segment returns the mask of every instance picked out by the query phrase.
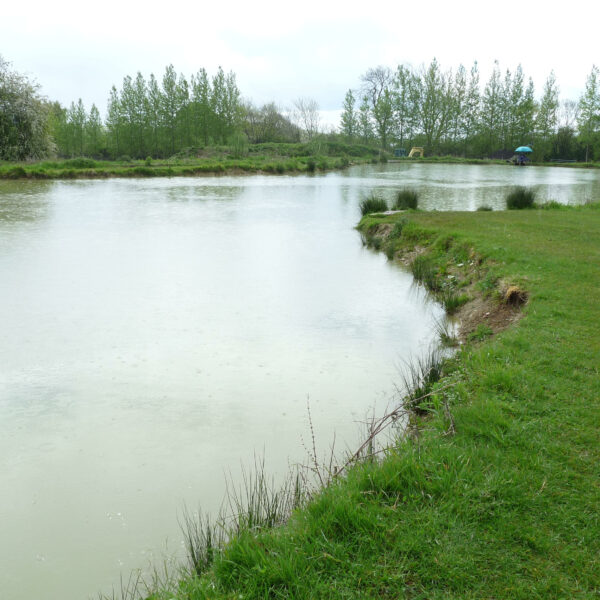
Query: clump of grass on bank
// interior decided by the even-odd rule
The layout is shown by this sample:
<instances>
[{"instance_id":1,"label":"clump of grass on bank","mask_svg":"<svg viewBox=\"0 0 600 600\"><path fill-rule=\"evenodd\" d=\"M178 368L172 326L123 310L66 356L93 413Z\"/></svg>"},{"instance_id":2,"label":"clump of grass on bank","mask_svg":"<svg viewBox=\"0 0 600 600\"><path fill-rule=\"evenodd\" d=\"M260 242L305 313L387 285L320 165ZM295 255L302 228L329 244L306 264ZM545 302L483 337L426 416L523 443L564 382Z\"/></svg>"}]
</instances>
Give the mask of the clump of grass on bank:
<instances>
[{"instance_id":1,"label":"clump of grass on bank","mask_svg":"<svg viewBox=\"0 0 600 600\"><path fill-rule=\"evenodd\" d=\"M506 205L509 210L533 208L535 204L535 191L529 188L520 186L510 191L506 197Z\"/></svg>"},{"instance_id":2,"label":"clump of grass on bank","mask_svg":"<svg viewBox=\"0 0 600 600\"><path fill-rule=\"evenodd\" d=\"M372 194L365 198L359 203L359 207L362 215L364 216L368 214L384 212L388 210L388 206L386 200L373 194Z\"/></svg>"},{"instance_id":3,"label":"clump of grass on bank","mask_svg":"<svg viewBox=\"0 0 600 600\"><path fill-rule=\"evenodd\" d=\"M396 210L402 210L411 209L416 210L418 206L418 193L415 189L404 188L398 192L393 208Z\"/></svg>"}]
</instances>

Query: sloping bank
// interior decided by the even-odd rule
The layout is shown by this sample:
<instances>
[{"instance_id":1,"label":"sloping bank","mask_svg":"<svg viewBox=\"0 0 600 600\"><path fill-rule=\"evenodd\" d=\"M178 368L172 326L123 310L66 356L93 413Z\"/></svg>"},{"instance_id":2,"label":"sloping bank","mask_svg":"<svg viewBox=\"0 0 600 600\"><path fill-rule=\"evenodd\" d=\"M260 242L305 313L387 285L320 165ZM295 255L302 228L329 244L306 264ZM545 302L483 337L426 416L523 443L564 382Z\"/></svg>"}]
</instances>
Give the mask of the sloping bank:
<instances>
[{"instance_id":1,"label":"sloping bank","mask_svg":"<svg viewBox=\"0 0 600 600\"><path fill-rule=\"evenodd\" d=\"M479 304L489 302L462 334L469 339L445 368L445 374L424 408L428 416L419 420L418 433L390 450L384 460L360 463L313 498L305 507L294 512L287 525L266 530L245 529L216 556L204 576L184 579L167 597L158 592L152 597L203 598L597 598L600 591L600 412L599 405L600 325L600 211L597 206L571 209L464 213L422 213L364 218L359 227L367 239L393 257L430 256L423 260L434 266L433 284L441 295L447 281L459 280L451 286L460 295L479 296ZM494 306L524 303L521 320L494 336L487 334L505 326L511 319L495 322ZM463 297L454 308L464 311L469 305Z\"/></svg>"}]
</instances>

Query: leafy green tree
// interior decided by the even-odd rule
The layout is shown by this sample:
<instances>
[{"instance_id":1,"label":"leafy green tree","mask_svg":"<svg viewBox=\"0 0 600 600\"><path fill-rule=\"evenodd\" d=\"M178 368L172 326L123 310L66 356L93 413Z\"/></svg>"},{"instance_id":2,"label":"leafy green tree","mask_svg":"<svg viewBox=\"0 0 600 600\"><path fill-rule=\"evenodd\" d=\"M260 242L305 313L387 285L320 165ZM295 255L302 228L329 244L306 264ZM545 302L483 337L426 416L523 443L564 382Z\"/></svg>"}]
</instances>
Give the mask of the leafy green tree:
<instances>
[{"instance_id":1,"label":"leafy green tree","mask_svg":"<svg viewBox=\"0 0 600 600\"><path fill-rule=\"evenodd\" d=\"M51 154L56 150L50 135L49 104L39 95L39 86L24 76L12 70L9 64L0 55L0 159L7 160L20 160L41 158Z\"/></svg>"},{"instance_id":2,"label":"leafy green tree","mask_svg":"<svg viewBox=\"0 0 600 600\"><path fill-rule=\"evenodd\" d=\"M363 103L365 98L367 99L370 117L374 121L375 129L380 139L380 143L383 148L387 148L387 141L392 129L392 100L391 89L393 77L391 70L385 67L380 66L369 70L361 77L363 94ZM366 125L366 121L362 124Z\"/></svg>"},{"instance_id":3,"label":"leafy green tree","mask_svg":"<svg viewBox=\"0 0 600 600\"><path fill-rule=\"evenodd\" d=\"M414 97L413 86L413 75L410 68L399 64L394 75L392 86L393 91L392 98L394 114L394 129L400 145L400 147L404 147L404 143L410 139L414 129L416 120L415 113L415 109L416 103Z\"/></svg>"},{"instance_id":4,"label":"leafy green tree","mask_svg":"<svg viewBox=\"0 0 600 600\"><path fill-rule=\"evenodd\" d=\"M259 108L254 107L251 103L247 103L244 109L244 130L248 138L251 143L278 142L300 142L301 130L287 117L283 113L274 103L268 103Z\"/></svg>"},{"instance_id":5,"label":"leafy green tree","mask_svg":"<svg viewBox=\"0 0 600 600\"><path fill-rule=\"evenodd\" d=\"M435 57L427 68L423 67L417 82L420 101L417 108L417 112L421 129L425 137L427 147L429 152L434 151L438 147L440 142L448 133L452 124L452 111L453 107L452 92L452 79L451 74L442 72Z\"/></svg>"},{"instance_id":6,"label":"leafy green tree","mask_svg":"<svg viewBox=\"0 0 600 600\"><path fill-rule=\"evenodd\" d=\"M145 101L150 151L150 154L154 157L162 156L163 152L161 144L161 116L162 96L160 88L154 74L151 74L148 81L147 88L147 95Z\"/></svg>"},{"instance_id":7,"label":"leafy green tree","mask_svg":"<svg viewBox=\"0 0 600 600\"><path fill-rule=\"evenodd\" d=\"M363 143L367 144L371 142L374 137L372 120L371 119L370 103L368 95L364 95L359 109L358 119L359 135Z\"/></svg>"},{"instance_id":8,"label":"leafy green tree","mask_svg":"<svg viewBox=\"0 0 600 600\"><path fill-rule=\"evenodd\" d=\"M465 111L465 106L467 98L467 73L465 67L461 64L458 68L453 83L453 88L451 92L452 108L452 121L451 128L452 141L454 148L464 135L462 117Z\"/></svg>"},{"instance_id":9,"label":"leafy green tree","mask_svg":"<svg viewBox=\"0 0 600 600\"><path fill-rule=\"evenodd\" d=\"M358 122L357 113L355 108L356 100L352 91L349 89L346 94L344 101L343 110L341 117L340 131L350 142L357 136L358 130Z\"/></svg>"},{"instance_id":10,"label":"leafy green tree","mask_svg":"<svg viewBox=\"0 0 600 600\"><path fill-rule=\"evenodd\" d=\"M478 63L474 62L469 74L467 89L464 104L464 109L461 114L460 120L463 137L463 155L467 155L468 144L476 132L479 125L481 100L480 91L480 77L478 67Z\"/></svg>"},{"instance_id":11,"label":"leafy green tree","mask_svg":"<svg viewBox=\"0 0 600 600\"><path fill-rule=\"evenodd\" d=\"M73 101L67 111L67 127L69 143L68 147L70 156L84 156L84 129L87 118L87 113L80 97L76 105Z\"/></svg>"},{"instance_id":12,"label":"leafy green tree","mask_svg":"<svg viewBox=\"0 0 600 600\"><path fill-rule=\"evenodd\" d=\"M551 151L554 140L553 139L556 133L558 121L559 93L554 72L552 71L546 81L542 98L537 112L535 125L536 131L536 152L541 160L547 158Z\"/></svg>"},{"instance_id":13,"label":"leafy green tree","mask_svg":"<svg viewBox=\"0 0 600 600\"><path fill-rule=\"evenodd\" d=\"M600 116L600 76L598 68L594 64L586 82L584 92L579 101L579 107L578 124L580 137L585 147L585 161L587 162L594 158L595 153L595 146L599 144Z\"/></svg>"},{"instance_id":14,"label":"leafy green tree","mask_svg":"<svg viewBox=\"0 0 600 600\"><path fill-rule=\"evenodd\" d=\"M85 123L84 130L84 154L88 156L98 157L101 155L104 148L104 129L99 111L95 104L92 104L88 118Z\"/></svg>"},{"instance_id":15,"label":"leafy green tree","mask_svg":"<svg viewBox=\"0 0 600 600\"><path fill-rule=\"evenodd\" d=\"M393 131L393 127L394 123L393 119L394 113L393 106L392 93L389 88L385 88L373 107L373 115L376 126L376 132L379 137L381 148L387 151L389 139Z\"/></svg>"},{"instance_id":16,"label":"leafy green tree","mask_svg":"<svg viewBox=\"0 0 600 600\"><path fill-rule=\"evenodd\" d=\"M178 118L178 113L180 106L180 96L178 92L177 79L177 75L172 64L166 67L162 82L160 109L161 123L164 128L164 136L166 151L171 155L175 154L176 149Z\"/></svg>"},{"instance_id":17,"label":"leafy green tree","mask_svg":"<svg viewBox=\"0 0 600 600\"><path fill-rule=\"evenodd\" d=\"M481 101L480 124L480 130L485 141L484 150L485 154L490 154L497 150L500 143L500 132L503 108L503 89L498 62L496 60L491 76L485 86Z\"/></svg>"},{"instance_id":18,"label":"leafy green tree","mask_svg":"<svg viewBox=\"0 0 600 600\"><path fill-rule=\"evenodd\" d=\"M115 158L123 154L123 137L122 132L124 121L121 108L121 104L116 87L113 85L110 91L108 103L106 124L108 139L108 146L110 154Z\"/></svg>"},{"instance_id":19,"label":"leafy green tree","mask_svg":"<svg viewBox=\"0 0 600 600\"><path fill-rule=\"evenodd\" d=\"M206 70L202 68L198 72L196 76L192 76L192 105L191 109L192 115L192 125L194 137L197 143L201 143L205 146L209 144L211 128L213 120L213 115L211 101L212 91L209 79Z\"/></svg>"}]
</instances>

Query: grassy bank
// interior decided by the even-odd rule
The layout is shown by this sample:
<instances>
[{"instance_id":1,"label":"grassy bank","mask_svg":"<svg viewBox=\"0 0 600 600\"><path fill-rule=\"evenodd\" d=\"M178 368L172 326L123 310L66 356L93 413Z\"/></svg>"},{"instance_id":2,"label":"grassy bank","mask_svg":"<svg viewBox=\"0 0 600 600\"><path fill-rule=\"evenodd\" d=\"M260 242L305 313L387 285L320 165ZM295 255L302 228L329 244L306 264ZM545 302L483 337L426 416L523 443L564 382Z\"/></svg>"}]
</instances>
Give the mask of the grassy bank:
<instances>
[{"instance_id":1,"label":"grassy bank","mask_svg":"<svg viewBox=\"0 0 600 600\"><path fill-rule=\"evenodd\" d=\"M0 163L0 179L66 179L124 177L160 177L250 173L282 174L287 173L307 173L345 168L351 164L378 161L379 151L365 146L326 142L307 144L261 144L251 145L241 150L227 147L195 148L166 159L133 160L126 156L112 162L87 158L77 158L61 160L48 160L31 163Z\"/></svg>"},{"instance_id":2,"label":"grassy bank","mask_svg":"<svg viewBox=\"0 0 600 600\"><path fill-rule=\"evenodd\" d=\"M597 598L600 593L600 461L599 426L600 304L597 296L600 285L600 208L596 206L555 210L454 213L416 213L364 218L359 227L366 239L391 256L412 264L417 256L429 264L428 286L439 294L446 281L458 280L451 286L470 297L464 308L482 302L523 315L517 324L495 322L496 312L484 311L454 358L445 364L443 376L422 406L425 417L413 420L411 436L390 449L384 457L358 463L294 513L285 526L265 529L254 525L242 527L222 551L202 554L200 574L188 575L177 582L155 584L151 598L409 598L413 599L470 598Z\"/></svg>"},{"instance_id":3,"label":"grassy bank","mask_svg":"<svg viewBox=\"0 0 600 600\"><path fill-rule=\"evenodd\" d=\"M498 164L507 165L507 160L502 159L474 158L468 158L453 156L427 156L414 158L402 157L389 159L392 162L417 162L428 163L451 164ZM546 162L537 162L534 157L529 164L532 166L546 166L570 168L596 169L600 168L600 162L564 162L566 163L548 161Z\"/></svg>"}]
</instances>

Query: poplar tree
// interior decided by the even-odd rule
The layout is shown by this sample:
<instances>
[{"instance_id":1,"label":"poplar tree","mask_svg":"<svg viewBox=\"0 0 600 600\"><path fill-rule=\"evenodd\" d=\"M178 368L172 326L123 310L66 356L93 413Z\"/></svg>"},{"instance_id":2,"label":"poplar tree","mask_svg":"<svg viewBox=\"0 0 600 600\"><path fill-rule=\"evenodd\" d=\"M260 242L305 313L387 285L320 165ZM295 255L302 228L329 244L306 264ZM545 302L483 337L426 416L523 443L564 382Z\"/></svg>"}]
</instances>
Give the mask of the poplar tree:
<instances>
[{"instance_id":1,"label":"poplar tree","mask_svg":"<svg viewBox=\"0 0 600 600\"><path fill-rule=\"evenodd\" d=\"M542 160L549 155L557 127L558 120L559 92L556 82L554 71L552 71L546 81L543 94L536 117L536 151Z\"/></svg>"},{"instance_id":2,"label":"poplar tree","mask_svg":"<svg viewBox=\"0 0 600 600\"><path fill-rule=\"evenodd\" d=\"M394 75L392 87L393 91L392 98L394 114L395 130L400 146L403 147L406 140L410 138L415 125L415 106L412 81L413 76L409 68L399 64Z\"/></svg>"},{"instance_id":3,"label":"poplar tree","mask_svg":"<svg viewBox=\"0 0 600 600\"><path fill-rule=\"evenodd\" d=\"M480 118L480 106L481 102L480 91L480 77L478 67L478 63L475 61L470 71L464 106L464 110L461 116L461 122L464 139L463 151L463 155L467 155L467 145L472 136L476 133Z\"/></svg>"},{"instance_id":4,"label":"poplar tree","mask_svg":"<svg viewBox=\"0 0 600 600\"><path fill-rule=\"evenodd\" d=\"M94 103L92 106L84 127L84 137L85 141L84 148L84 154L88 156L92 156L96 157L100 155L103 147L103 127L101 117L98 109Z\"/></svg>"},{"instance_id":5,"label":"poplar tree","mask_svg":"<svg viewBox=\"0 0 600 600\"><path fill-rule=\"evenodd\" d=\"M165 146L171 155L175 153L176 144L177 126L178 101L177 80L177 75L173 65L168 65L165 70L162 81L162 88L160 98L160 111L161 123L164 128Z\"/></svg>"},{"instance_id":6,"label":"poplar tree","mask_svg":"<svg viewBox=\"0 0 600 600\"><path fill-rule=\"evenodd\" d=\"M108 103L106 125L107 126L109 150L113 157L119 157L122 153L123 144L122 139L122 131L123 118L121 112L121 104L116 87L113 85L110 92Z\"/></svg>"},{"instance_id":7,"label":"poplar tree","mask_svg":"<svg viewBox=\"0 0 600 600\"><path fill-rule=\"evenodd\" d=\"M358 118L358 122L359 134L364 144L368 144L373 138L373 127L371 119L369 96L364 95L359 109Z\"/></svg>"},{"instance_id":8,"label":"poplar tree","mask_svg":"<svg viewBox=\"0 0 600 600\"><path fill-rule=\"evenodd\" d=\"M356 136L358 132L358 123L357 114L355 107L356 100L351 89L349 89L346 94L343 106L344 109L341 116L340 132L346 137L348 141L352 141Z\"/></svg>"},{"instance_id":9,"label":"poplar tree","mask_svg":"<svg viewBox=\"0 0 600 600\"><path fill-rule=\"evenodd\" d=\"M579 101L579 108L578 125L581 138L585 146L585 161L588 162L594 157L594 144L598 142L600 123L600 76L598 68L594 64L586 82L584 92Z\"/></svg>"},{"instance_id":10,"label":"poplar tree","mask_svg":"<svg viewBox=\"0 0 600 600\"><path fill-rule=\"evenodd\" d=\"M212 93L210 82L206 70L202 67L194 78L192 77L192 125L196 141L200 142L206 146L209 142L210 131L212 119L211 97Z\"/></svg>"},{"instance_id":11,"label":"poplar tree","mask_svg":"<svg viewBox=\"0 0 600 600\"><path fill-rule=\"evenodd\" d=\"M481 101L480 125L480 129L485 141L484 150L487 155L498 149L500 125L501 121L503 89L498 61L495 61L494 68L490 77L485 87Z\"/></svg>"},{"instance_id":12,"label":"poplar tree","mask_svg":"<svg viewBox=\"0 0 600 600\"><path fill-rule=\"evenodd\" d=\"M422 67L420 77L417 82L420 99L417 110L421 129L425 137L426 145L430 151L438 147L440 140L447 135L452 123L452 108L453 104L451 95L452 85L452 77L450 72L443 73L435 57L427 68Z\"/></svg>"}]
</instances>

